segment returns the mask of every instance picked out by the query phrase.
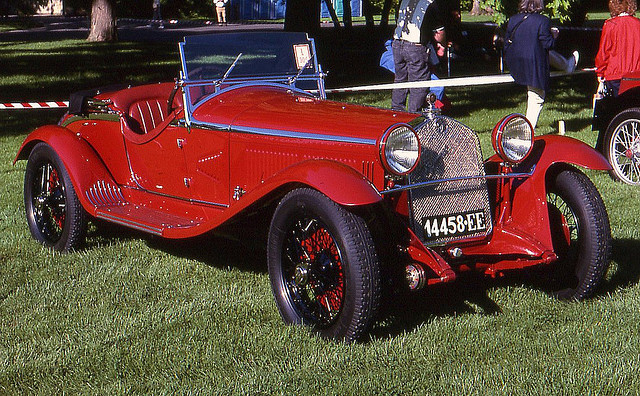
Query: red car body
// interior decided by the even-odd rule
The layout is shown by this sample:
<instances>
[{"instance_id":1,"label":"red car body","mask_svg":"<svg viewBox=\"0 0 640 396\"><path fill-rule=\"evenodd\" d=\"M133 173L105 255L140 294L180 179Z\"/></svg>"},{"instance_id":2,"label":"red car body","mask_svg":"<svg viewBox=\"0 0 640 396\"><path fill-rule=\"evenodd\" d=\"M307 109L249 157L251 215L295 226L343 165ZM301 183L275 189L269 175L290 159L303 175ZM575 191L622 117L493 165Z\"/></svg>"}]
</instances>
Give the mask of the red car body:
<instances>
[{"instance_id":1,"label":"red car body","mask_svg":"<svg viewBox=\"0 0 640 396\"><path fill-rule=\"evenodd\" d=\"M529 123L520 115L507 116L496 125L493 140L498 153L483 162L477 137L470 129L452 119L429 113L422 115L329 101L324 98L321 68L316 64L309 70L309 60L284 79L233 77L233 65L217 80L196 79L191 74L187 46L206 45L222 36L182 43L183 72L178 82L147 85L79 96L78 105L56 125L40 127L26 138L15 160L30 159L25 180L25 202L30 227L37 240L62 251L77 247L81 231L73 227L72 214L79 224L83 214L167 238L186 238L204 234L251 212L261 211L272 217L268 248L270 277L281 314L286 322L311 324L327 337L350 340L359 338L371 324L379 304L382 274L395 274L412 289L453 280L460 271L475 270L494 276L509 270L568 262L576 274L571 285L562 287L562 297L579 299L591 294L607 266L610 247L608 218L596 189L574 166L609 171L609 163L597 152L578 140L557 136L533 136ZM303 35L294 35L294 52L305 43L315 63L314 43ZM317 85L313 91L300 89L291 81L306 75ZM561 198L570 211L554 206L549 194ZM71 188L81 207L80 216L70 212L74 203ZM45 208L64 199L65 212ZM577 199L571 191L573 185L587 186ZM513 160L509 151L523 149L522 155ZM229 35L224 41L241 41L237 35ZM410 163L398 171L396 161ZM575 180L567 187L561 179ZM360 247L358 239L371 241Z\"/></svg>"}]
</instances>

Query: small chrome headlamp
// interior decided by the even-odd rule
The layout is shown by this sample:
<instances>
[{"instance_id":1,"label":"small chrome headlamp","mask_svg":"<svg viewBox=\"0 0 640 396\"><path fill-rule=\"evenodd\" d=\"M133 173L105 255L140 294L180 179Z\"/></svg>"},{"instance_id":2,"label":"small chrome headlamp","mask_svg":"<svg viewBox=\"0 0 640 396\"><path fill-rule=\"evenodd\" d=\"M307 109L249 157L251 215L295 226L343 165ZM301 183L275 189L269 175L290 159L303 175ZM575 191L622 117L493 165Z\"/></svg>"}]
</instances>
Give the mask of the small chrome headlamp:
<instances>
[{"instance_id":1,"label":"small chrome headlamp","mask_svg":"<svg viewBox=\"0 0 640 396\"><path fill-rule=\"evenodd\" d=\"M382 139L380 147L380 155L385 168L392 173L398 175L405 175L411 172L417 165L420 155L420 146L417 134L409 125L403 124L397 124L388 129Z\"/></svg>"},{"instance_id":2,"label":"small chrome headlamp","mask_svg":"<svg viewBox=\"0 0 640 396\"><path fill-rule=\"evenodd\" d=\"M503 118L494 128L492 134L492 142L494 149L497 153L504 161L513 164L521 163L531 151L533 144L534 131L529 121L522 114L512 114Z\"/></svg>"}]
</instances>

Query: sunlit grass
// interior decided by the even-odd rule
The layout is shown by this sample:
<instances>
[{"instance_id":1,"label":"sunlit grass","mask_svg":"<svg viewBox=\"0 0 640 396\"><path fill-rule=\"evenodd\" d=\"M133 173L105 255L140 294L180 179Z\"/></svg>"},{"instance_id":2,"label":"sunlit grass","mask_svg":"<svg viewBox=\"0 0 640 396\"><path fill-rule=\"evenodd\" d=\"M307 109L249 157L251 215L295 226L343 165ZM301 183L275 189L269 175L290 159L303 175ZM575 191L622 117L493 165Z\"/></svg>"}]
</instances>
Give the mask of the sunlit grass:
<instances>
[{"instance_id":1,"label":"sunlit grass","mask_svg":"<svg viewBox=\"0 0 640 396\"><path fill-rule=\"evenodd\" d=\"M463 11L461 17L462 15L462 22L477 23L489 23L493 22L493 16L490 14L475 15L471 15L469 11ZM586 18L587 20L586 25L589 26L593 25L596 26L601 25L603 21L611 17L608 12L598 11L593 11L588 13Z\"/></svg>"},{"instance_id":2,"label":"sunlit grass","mask_svg":"<svg viewBox=\"0 0 640 396\"><path fill-rule=\"evenodd\" d=\"M60 111L0 111L0 394L338 394L343 395L382 394L637 394L640 390L640 297L638 257L640 250L640 190L614 182L603 172L587 172L603 195L610 216L614 241L613 264L606 281L593 299L580 303L564 303L510 277L495 280L470 278L392 303L365 343L342 345L316 338L305 328L283 326L271 294L263 249L252 250L232 240L211 236L193 241L167 241L118 228L92 228L85 249L64 255L43 248L31 239L24 216L22 191L25 163L11 164L18 148L27 133L38 125L57 122ZM177 67L176 49L143 44L91 45L78 41L55 43L0 43L0 100L44 97L64 100L71 91L116 82L121 76L140 81L171 80ZM449 114L478 131L486 157L491 153L489 134L494 124L510 111L524 112L526 93L516 85L448 89L453 106ZM568 135L593 144L596 135L590 130L592 75L556 79L541 115L539 133L555 133L558 119L566 120ZM389 108L389 91L336 96L331 98ZM31 47L54 55L37 55L38 62L21 62L15 51L29 56Z\"/></svg>"},{"instance_id":3,"label":"sunlit grass","mask_svg":"<svg viewBox=\"0 0 640 396\"><path fill-rule=\"evenodd\" d=\"M0 94L3 100L67 100L71 92L117 84L169 81L177 77L179 58L174 43L151 44L147 43L118 43L114 44L92 43L80 40L62 40L54 42L8 42L0 43L0 58L4 59L0 73L0 86L4 88Z\"/></svg>"}]
</instances>

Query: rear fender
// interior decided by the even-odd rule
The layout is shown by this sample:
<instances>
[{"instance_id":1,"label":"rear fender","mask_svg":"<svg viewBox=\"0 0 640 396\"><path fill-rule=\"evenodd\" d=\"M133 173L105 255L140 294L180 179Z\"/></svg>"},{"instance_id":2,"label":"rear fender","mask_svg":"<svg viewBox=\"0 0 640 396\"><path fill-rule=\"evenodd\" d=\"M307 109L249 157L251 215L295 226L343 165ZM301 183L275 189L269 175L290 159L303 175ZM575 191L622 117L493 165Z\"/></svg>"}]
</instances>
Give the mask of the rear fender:
<instances>
[{"instance_id":1,"label":"rear fender","mask_svg":"<svg viewBox=\"0 0 640 396\"><path fill-rule=\"evenodd\" d=\"M43 142L52 147L63 163L69 175L81 203L90 214L95 214L96 205L87 198L91 188L98 183L109 185L115 189L117 185L104 164L90 145L84 140L69 130L59 126L49 125L38 128L29 135L22 144L14 160L14 164L19 160L27 160L31 151L36 144Z\"/></svg>"},{"instance_id":2,"label":"rear fender","mask_svg":"<svg viewBox=\"0 0 640 396\"><path fill-rule=\"evenodd\" d=\"M509 195L511 202L510 213L505 216L503 212L496 215L495 228L505 232L494 232L492 237L494 246L499 246L501 235L516 234L536 242L538 254L553 251L546 197L546 186L547 178L555 171L572 165L594 170L611 170L610 165L602 155L587 144L572 138L554 135L547 135L536 138L532 152L525 162L514 168L514 172L532 173L530 177L512 180ZM488 162L499 163L500 159L494 155Z\"/></svg>"},{"instance_id":3,"label":"rear fender","mask_svg":"<svg viewBox=\"0 0 640 396\"><path fill-rule=\"evenodd\" d=\"M618 97L607 96L595 101L594 106L594 111L592 125L592 129L599 132L596 144L596 149L603 153L605 135L610 124L614 117L622 111L631 108L640 107L640 86L631 87L622 93L622 86Z\"/></svg>"}]
</instances>

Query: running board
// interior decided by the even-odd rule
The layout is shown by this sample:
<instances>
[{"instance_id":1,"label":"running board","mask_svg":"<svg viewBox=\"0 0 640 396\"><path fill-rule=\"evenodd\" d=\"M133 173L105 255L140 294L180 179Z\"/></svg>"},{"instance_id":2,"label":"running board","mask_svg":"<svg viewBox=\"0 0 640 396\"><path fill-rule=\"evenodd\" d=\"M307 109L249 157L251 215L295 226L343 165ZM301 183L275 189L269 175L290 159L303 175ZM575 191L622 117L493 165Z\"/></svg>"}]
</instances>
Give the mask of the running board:
<instances>
[{"instance_id":1,"label":"running board","mask_svg":"<svg viewBox=\"0 0 640 396\"><path fill-rule=\"evenodd\" d=\"M131 204L123 205L107 205L96 208L95 217L130 228L160 236L164 236L165 232L170 229L195 227L201 224L201 223L190 218L182 217L145 207Z\"/></svg>"}]
</instances>

